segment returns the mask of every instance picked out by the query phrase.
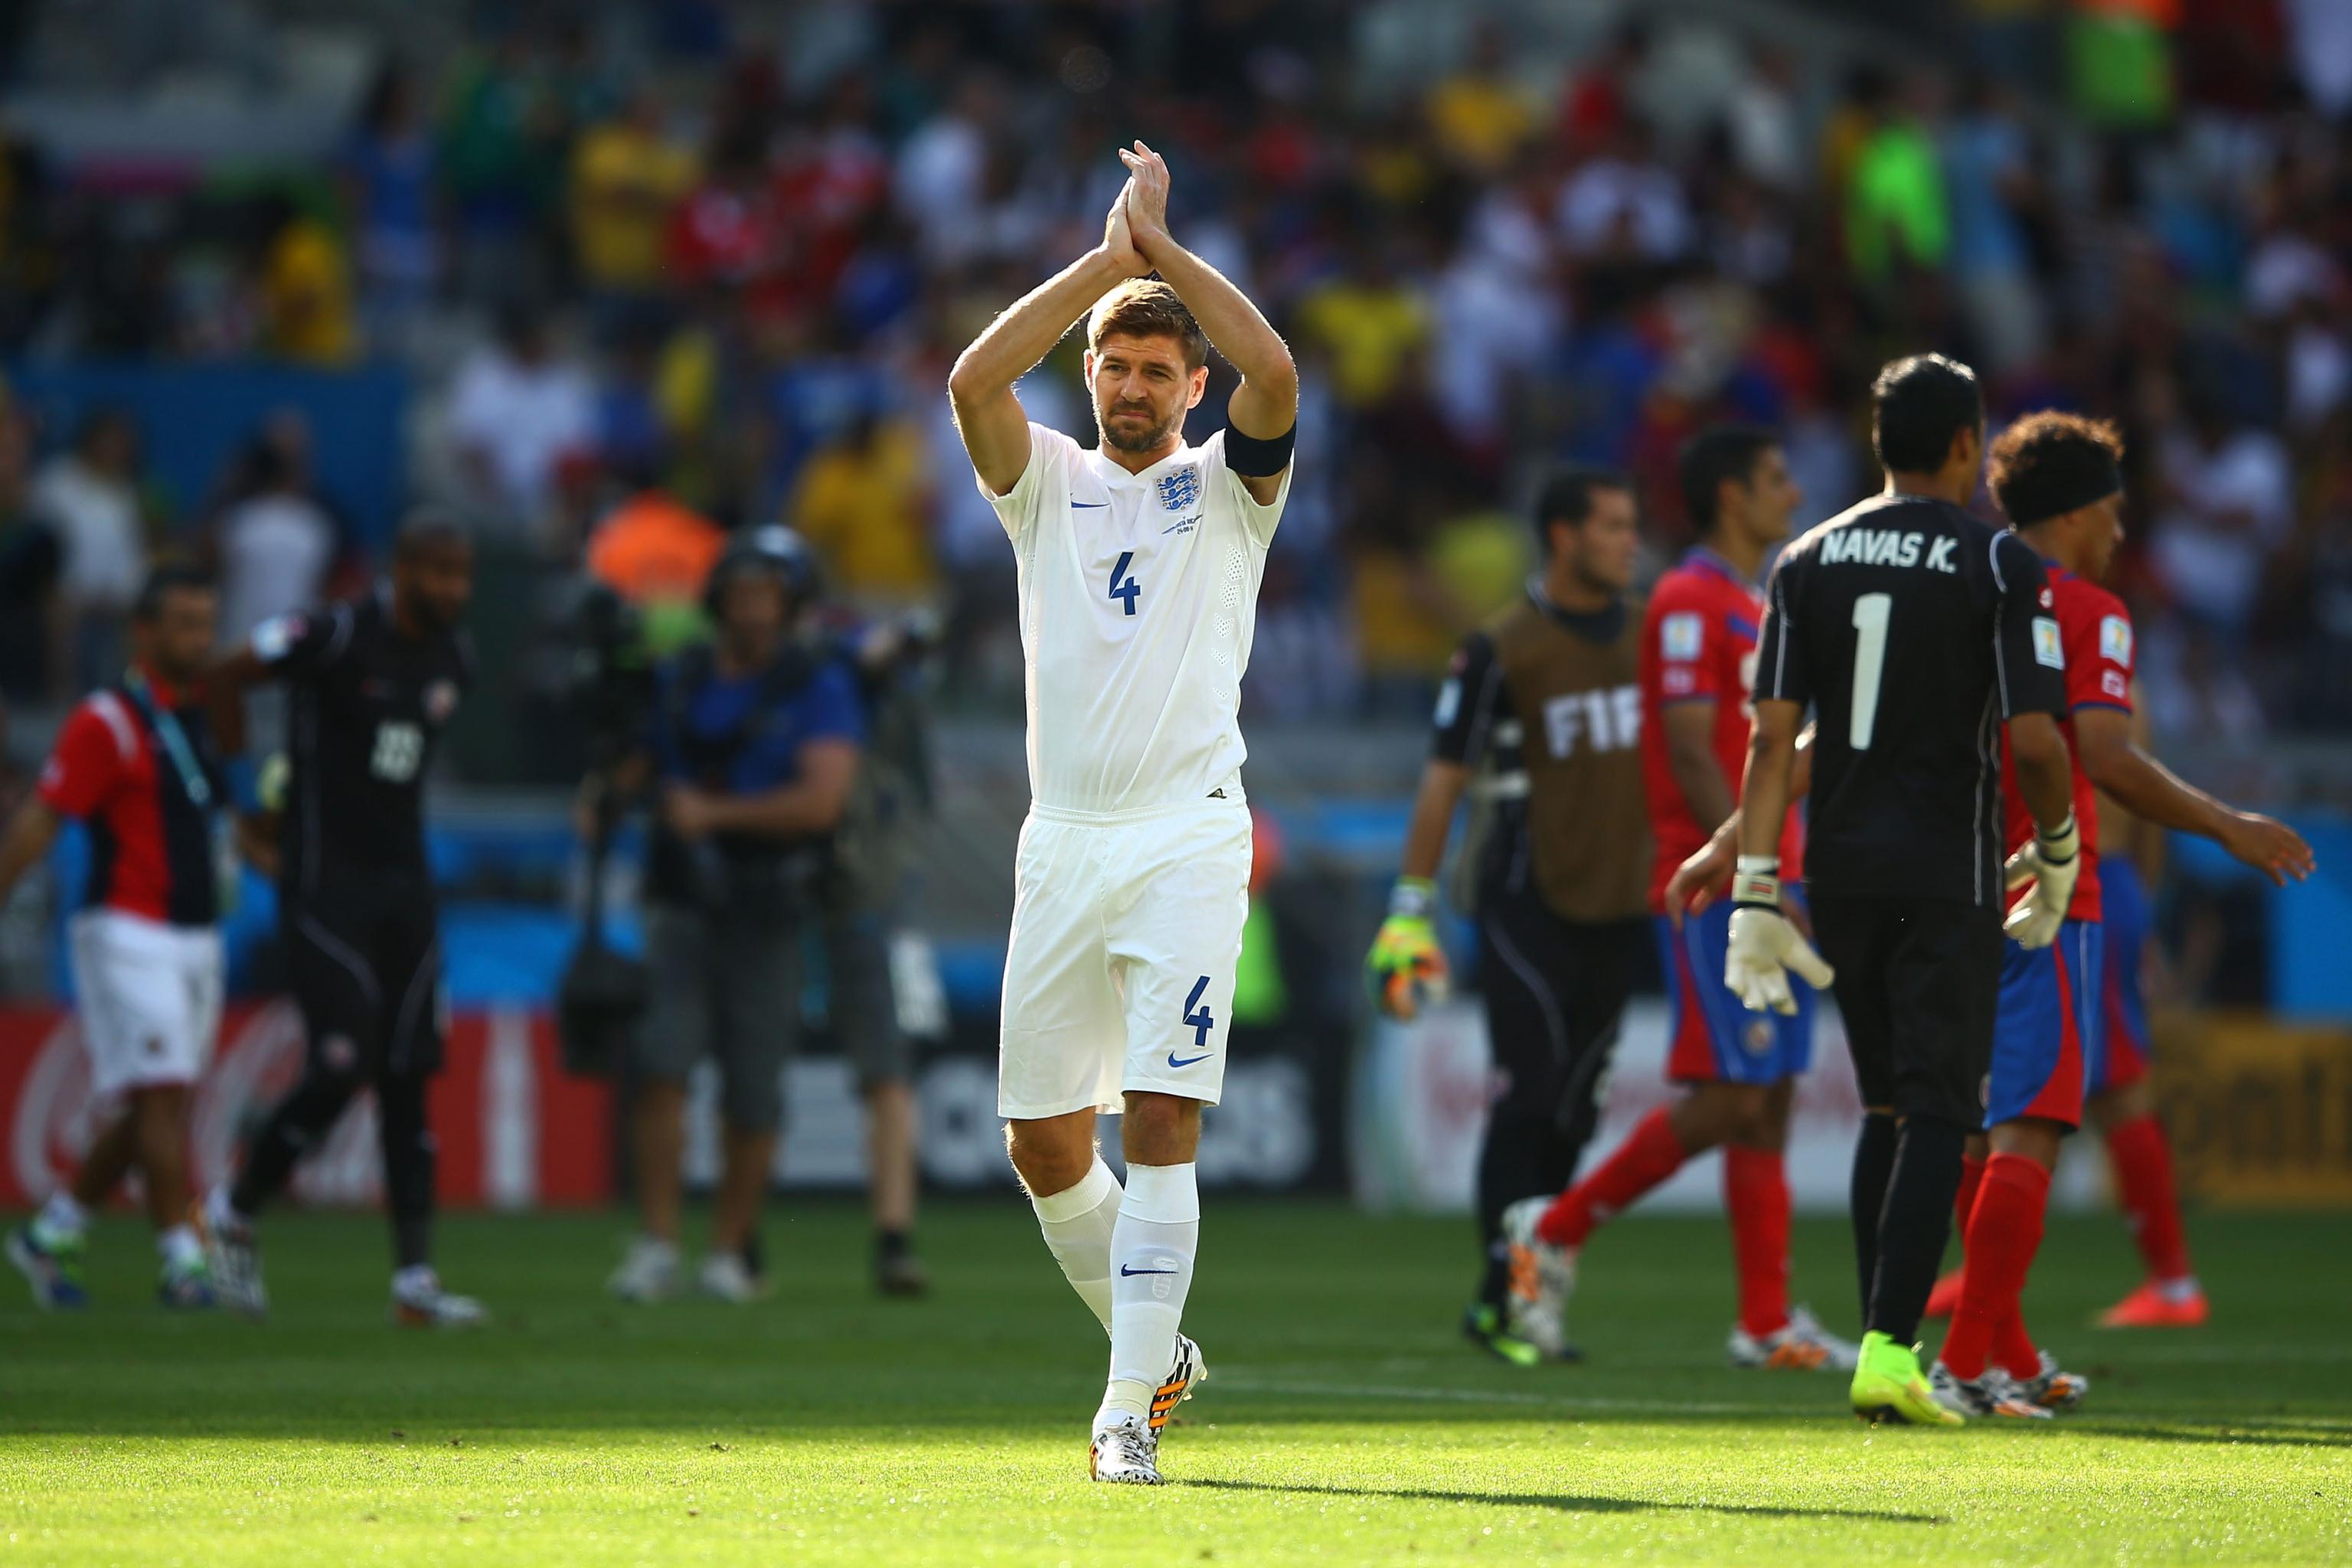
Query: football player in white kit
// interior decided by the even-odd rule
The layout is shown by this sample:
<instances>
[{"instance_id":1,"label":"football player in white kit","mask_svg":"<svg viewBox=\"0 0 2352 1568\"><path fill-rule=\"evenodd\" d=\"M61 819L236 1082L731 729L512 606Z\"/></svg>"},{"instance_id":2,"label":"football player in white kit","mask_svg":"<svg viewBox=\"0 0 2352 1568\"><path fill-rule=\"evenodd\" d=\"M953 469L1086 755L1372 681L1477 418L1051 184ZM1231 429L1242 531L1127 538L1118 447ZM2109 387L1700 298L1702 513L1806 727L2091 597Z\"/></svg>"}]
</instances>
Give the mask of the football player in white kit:
<instances>
[{"instance_id":1,"label":"football player in white kit","mask_svg":"<svg viewBox=\"0 0 2352 1568\"><path fill-rule=\"evenodd\" d=\"M1236 287L1169 237L1167 165L1139 142L1119 154L1130 176L1108 215L1102 243L1001 315L960 357L948 385L962 441L1017 553L1033 805L1021 835L1003 1005L999 1095L1011 1153L1056 1261L1110 1336L1109 1379L1091 1435L1089 1473L1097 1481L1158 1485L1158 1437L1170 1412L1204 1376L1197 1346L1179 1332L1200 1226L1194 1162L1203 1106L1218 1101L1252 854L1237 714L1265 557L1287 495L1297 405L1297 369L1280 337ZM1027 419L1013 387L1082 316L1088 319L1084 368L1101 437L1093 450ZM1224 429L1196 448L1182 442L1183 418L1204 395L1210 340L1241 373ZM1097 1112L1123 1110L1124 1191L1094 1142Z\"/></svg>"}]
</instances>

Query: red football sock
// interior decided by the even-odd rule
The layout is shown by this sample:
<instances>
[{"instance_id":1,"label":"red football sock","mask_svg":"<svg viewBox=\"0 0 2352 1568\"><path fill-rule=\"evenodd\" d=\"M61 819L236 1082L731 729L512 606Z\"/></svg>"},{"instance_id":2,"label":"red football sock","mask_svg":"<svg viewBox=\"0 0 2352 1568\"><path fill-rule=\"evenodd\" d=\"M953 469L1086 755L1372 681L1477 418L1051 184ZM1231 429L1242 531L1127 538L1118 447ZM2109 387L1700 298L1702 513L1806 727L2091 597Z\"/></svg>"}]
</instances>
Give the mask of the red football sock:
<instances>
[{"instance_id":1,"label":"red football sock","mask_svg":"<svg viewBox=\"0 0 2352 1568\"><path fill-rule=\"evenodd\" d=\"M1789 1243L1790 1225L1790 1199L1782 1152L1727 1145L1724 1150L1723 1177L1738 1283L1740 1327L1757 1338L1778 1331L1789 1322Z\"/></svg>"},{"instance_id":2,"label":"red football sock","mask_svg":"<svg viewBox=\"0 0 2352 1568\"><path fill-rule=\"evenodd\" d=\"M1996 1152L1988 1162L1965 1237L1966 1259L1961 1298L1949 1327L1941 1357L1951 1372L1965 1381L1982 1375L1998 1325L2017 1311L2023 1283L2042 1238L2051 1174L2028 1157Z\"/></svg>"},{"instance_id":3,"label":"red football sock","mask_svg":"<svg viewBox=\"0 0 2352 1568\"><path fill-rule=\"evenodd\" d=\"M1961 1239L1964 1250L1967 1230L1981 1184L1986 1163L1985 1159L1963 1155L1960 1183L1956 1194L1954 1212L1954 1236Z\"/></svg>"},{"instance_id":4,"label":"red football sock","mask_svg":"<svg viewBox=\"0 0 2352 1568\"><path fill-rule=\"evenodd\" d=\"M1665 1109L1651 1111L1608 1160L1553 1202L1537 1225L1538 1237L1549 1245L1580 1247L1591 1231L1675 1173L1687 1157L1672 1127Z\"/></svg>"},{"instance_id":5,"label":"red football sock","mask_svg":"<svg viewBox=\"0 0 2352 1568\"><path fill-rule=\"evenodd\" d=\"M2012 1310L1995 1329L1990 1348L1990 1359L2013 1376L2022 1380L2029 1380L2040 1374L2039 1351L2024 1323L2021 1310Z\"/></svg>"},{"instance_id":6,"label":"red football sock","mask_svg":"<svg viewBox=\"0 0 2352 1568\"><path fill-rule=\"evenodd\" d=\"M2168 1142L2159 1121L2151 1112L2109 1129L2105 1139L2117 1197L2152 1278L2159 1281L2181 1279L2193 1274L2182 1226Z\"/></svg>"}]
</instances>

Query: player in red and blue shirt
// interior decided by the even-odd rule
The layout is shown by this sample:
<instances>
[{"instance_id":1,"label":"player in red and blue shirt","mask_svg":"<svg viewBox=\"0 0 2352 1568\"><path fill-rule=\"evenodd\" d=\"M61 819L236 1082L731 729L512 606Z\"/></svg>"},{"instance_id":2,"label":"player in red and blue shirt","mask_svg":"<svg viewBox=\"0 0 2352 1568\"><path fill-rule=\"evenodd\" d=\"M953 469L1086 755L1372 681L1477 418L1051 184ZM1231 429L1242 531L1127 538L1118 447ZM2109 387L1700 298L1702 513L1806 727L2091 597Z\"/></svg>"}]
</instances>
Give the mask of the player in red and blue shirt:
<instances>
[{"instance_id":1,"label":"player in red and blue shirt","mask_svg":"<svg viewBox=\"0 0 2352 1568\"><path fill-rule=\"evenodd\" d=\"M2110 800L2101 800L2102 898L2105 942L2102 1050L2093 1062L2084 1110L2101 1133L2110 1167L2111 1184L2147 1270L2142 1283L2098 1319L2101 1327L2197 1327L2208 1321L2210 1307L2191 1263L2181 1217L2170 1147L2147 1079L2152 1046L2142 983L2153 925L2148 885L2162 857L2164 832ZM2144 722L2134 723L2131 741L2142 744Z\"/></svg>"},{"instance_id":2,"label":"player in red and blue shirt","mask_svg":"<svg viewBox=\"0 0 2352 1568\"><path fill-rule=\"evenodd\" d=\"M2042 1236L2049 1187L2063 1137L2081 1123L2086 1086L2100 1057L2105 1005L2095 793L2102 788L2149 819L2211 836L2276 879L2309 873L2310 849L2284 824L2235 812L2175 779L2131 742L2133 628L2124 604L2099 585L2122 539L2121 441L2111 426L2061 413L2040 413L2014 424L1990 448L1992 491L2020 533L2049 563L2046 613L2033 623L2035 658L2065 671L2070 711L2065 721L2084 861L2054 943L2032 949L2012 941L2005 959L1982 1145L1972 1149L1958 1200L1967 1256L1950 1330L1935 1373L1938 1397L1967 1414L2035 1416L2078 1403L2086 1385L2034 1346L2019 1310L2022 1286ZM2031 874L2035 833L2011 776L2004 779L2012 878Z\"/></svg>"},{"instance_id":3,"label":"player in red and blue shirt","mask_svg":"<svg viewBox=\"0 0 2352 1568\"><path fill-rule=\"evenodd\" d=\"M2070 1132L2081 1124L2085 1085L2102 1037L2103 898L2097 839L2097 797L2076 742L2077 716L2091 709L2111 709L2129 718L2131 632L2128 613L2118 598L2045 554L2052 621L2056 628L2050 661L2063 661L2071 715L2061 724L2072 752L2074 811L2083 839L2082 865L2058 939L2048 947L2030 950L2010 942L1985 1111L1987 1128L2027 1118L2052 1122ZM2006 847L2014 853L2034 838L2035 827L2015 784L2014 767L2004 744L2004 827ZM2012 910L2022 897L2018 889L2010 894ZM2037 626L2037 656L2046 640ZM2035 535L2050 525L2021 531Z\"/></svg>"},{"instance_id":4,"label":"player in red and blue shirt","mask_svg":"<svg viewBox=\"0 0 2352 1568\"><path fill-rule=\"evenodd\" d=\"M2068 713L2062 725L2068 741L2081 865L2054 941L2030 947L2013 932L2005 949L1990 1068L1985 1086L1985 1132L1970 1141L1956 1211L1967 1255L1949 1330L1932 1377L1940 1397L1965 1415L2045 1418L2051 1411L2037 1392L2071 1405L2084 1391L2079 1379L2036 1391L2044 1368L2019 1310L2022 1287L2042 1232L2049 1186L2062 1139L2080 1126L2087 1070L2099 1041L2101 940L2095 792L2081 760L2076 721L2086 710L2111 705L2128 713L2130 650L2127 616L2120 601L2079 574L2078 567L2102 573L2121 534L2119 453L2104 426L2046 414L2012 426L1992 450L1994 490L2020 534L2043 559L2048 576L2031 643L2036 661L2064 672ZM2028 856L2038 837L2003 737L2004 843L2013 854ZM2022 889L2011 889L2012 921L2024 915Z\"/></svg>"},{"instance_id":5,"label":"player in red and blue shirt","mask_svg":"<svg viewBox=\"0 0 2352 1568\"><path fill-rule=\"evenodd\" d=\"M0 844L0 902L26 868L45 856L68 819L83 823L91 845L88 905L70 920L72 971L93 1093L112 1119L100 1131L70 1187L52 1193L38 1215L6 1237L5 1251L47 1308L85 1305L80 1272L87 1218L134 1167L141 1171L163 1264L158 1295L169 1308L209 1308L215 1300L200 1243L185 1222L188 1098L212 1051L223 990L214 832L225 793L196 691L215 629L217 597L209 581L185 567L163 566L149 576L133 609L133 662L120 682L94 692L70 713L42 771L36 796L18 810Z\"/></svg>"},{"instance_id":6,"label":"player in red and blue shirt","mask_svg":"<svg viewBox=\"0 0 2352 1568\"><path fill-rule=\"evenodd\" d=\"M1785 1085L1810 1067L1815 993L1799 981L1797 1015L1748 1016L1721 982L1729 910L1727 900L1675 928L1663 917L1664 888L1684 858L1702 847L1734 805L1748 751L1756 645L1763 605L1759 587L1721 548L1703 542L1659 581L1651 599L1639 669L1643 711L1643 758L1656 843L1651 897L1675 1019L1670 1035L1669 1079L1681 1084ZM1801 880L1801 821L1792 809L1783 832L1781 853L1789 881Z\"/></svg>"},{"instance_id":7,"label":"player in red and blue shirt","mask_svg":"<svg viewBox=\"0 0 2352 1568\"><path fill-rule=\"evenodd\" d=\"M1793 1016L1749 1013L1724 983L1730 906L1727 899L1675 925L1664 915L1664 892L1676 868L1732 814L1748 752L1757 641L1763 606L1757 578L1768 552L1787 536L1801 494L1769 431L1722 426L1696 436L1679 456L1681 483L1702 542L1659 581L1649 602L1639 658L1642 749L1655 847L1652 902L1672 1018L1667 1074L1687 1092L1645 1119L1617 1151L1553 1204L1538 1228L1544 1241L1578 1247L1592 1229L1709 1148L1724 1147L1724 1187L1738 1276L1739 1316L1727 1347L1735 1365L1852 1369L1854 1350L1788 1301L1790 1200L1782 1156L1794 1080L1811 1063L1815 996L1801 981ZM1783 866L1794 868L1801 832L1792 811L1782 841Z\"/></svg>"}]
</instances>

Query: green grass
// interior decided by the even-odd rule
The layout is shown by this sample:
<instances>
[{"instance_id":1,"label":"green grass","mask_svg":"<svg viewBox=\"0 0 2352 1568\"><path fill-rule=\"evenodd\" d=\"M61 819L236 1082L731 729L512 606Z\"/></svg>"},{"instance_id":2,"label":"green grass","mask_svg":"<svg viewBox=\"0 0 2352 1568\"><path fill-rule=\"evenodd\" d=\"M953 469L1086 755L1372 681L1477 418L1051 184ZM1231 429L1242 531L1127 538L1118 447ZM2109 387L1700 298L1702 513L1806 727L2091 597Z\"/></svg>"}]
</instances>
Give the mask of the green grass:
<instances>
[{"instance_id":1,"label":"green grass","mask_svg":"<svg viewBox=\"0 0 2352 1568\"><path fill-rule=\"evenodd\" d=\"M2312 1563L2352 1557L2352 1350L2341 1334L2352 1269L2342 1217L2207 1217L2192 1235L2218 1305L2210 1331L2137 1337L2083 1326L2133 1279L2132 1258L2112 1219L2055 1220L2029 1301L2041 1336L2096 1381L2089 1411L2038 1429L1866 1430L1843 1413L1842 1379L1725 1369L1730 1264L1720 1222L1633 1217L1589 1249L1576 1324L1591 1363L1525 1373L1483 1360L1453 1337L1469 1250L1457 1223L1368 1220L1338 1208L1213 1201L1188 1327L1204 1342L1214 1376L1163 1447L1170 1488L1100 1489L1084 1481L1085 1425L1100 1389L1103 1342L1055 1271L1024 1205L1012 1198L938 1209L924 1231L939 1291L919 1304L872 1300L857 1215L827 1205L770 1226L782 1290L765 1305L620 1309L599 1294L624 1226L614 1218L457 1219L446 1226L444 1271L499 1311L498 1326L470 1337L396 1333L383 1320L383 1232L371 1218L287 1215L268 1231L276 1315L268 1326L167 1316L150 1304L150 1249L134 1225L111 1221L94 1238L91 1312L42 1319L14 1289L0 1302L0 1563L1296 1563L1590 1562ZM1797 1282L1834 1324L1852 1327L1843 1226L1800 1225Z\"/></svg>"}]
</instances>

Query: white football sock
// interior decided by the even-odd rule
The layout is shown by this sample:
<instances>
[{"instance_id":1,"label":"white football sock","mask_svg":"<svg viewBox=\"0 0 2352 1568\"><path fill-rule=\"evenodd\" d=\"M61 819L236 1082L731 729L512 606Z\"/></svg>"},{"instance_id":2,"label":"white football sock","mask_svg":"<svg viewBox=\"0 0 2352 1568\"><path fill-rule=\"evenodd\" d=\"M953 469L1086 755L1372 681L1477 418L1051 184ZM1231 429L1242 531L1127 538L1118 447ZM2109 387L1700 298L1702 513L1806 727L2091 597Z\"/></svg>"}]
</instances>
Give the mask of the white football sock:
<instances>
[{"instance_id":1,"label":"white football sock","mask_svg":"<svg viewBox=\"0 0 2352 1568\"><path fill-rule=\"evenodd\" d=\"M156 1236L156 1247L159 1254L167 1265L182 1268L190 1268L203 1261L203 1247L193 1228L184 1222L172 1226Z\"/></svg>"},{"instance_id":2,"label":"white football sock","mask_svg":"<svg viewBox=\"0 0 2352 1568\"><path fill-rule=\"evenodd\" d=\"M1111 1365L1104 1402L1095 1422L1097 1429L1114 1417L1129 1415L1148 1419L1152 1401L1171 1363L1183 1308L1192 1279L1199 1230L1199 1207L1194 1163L1163 1166L1129 1165L1126 1190L1111 1240L1110 1257L1117 1268L1111 1283Z\"/></svg>"},{"instance_id":3,"label":"white football sock","mask_svg":"<svg viewBox=\"0 0 2352 1568\"><path fill-rule=\"evenodd\" d=\"M230 1196L231 1187L227 1182L217 1184L207 1194L205 1201L207 1219L215 1227L242 1228L251 1226L252 1217L236 1209Z\"/></svg>"},{"instance_id":4,"label":"white football sock","mask_svg":"<svg viewBox=\"0 0 2352 1568\"><path fill-rule=\"evenodd\" d=\"M80 1237L87 1226L87 1215L82 1205L66 1189L60 1188L51 1194L37 1215L39 1232L47 1237L64 1239Z\"/></svg>"},{"instance_id":5,"label":"white football sock","mask_svg":"<svg viewBox=\"0 0 2352 1568\"><path fill-rule=\"evenodd\" d=\"M1046 1242L1075 1291L1108 1332L1112 1324L1111 1250L1115 1223L1122 1202L1122 1191L1116 1177L1097 1155L1086 1175L1075 1185L1061 1192L1031 1198Z\"/></svg>"}]
</instances>

